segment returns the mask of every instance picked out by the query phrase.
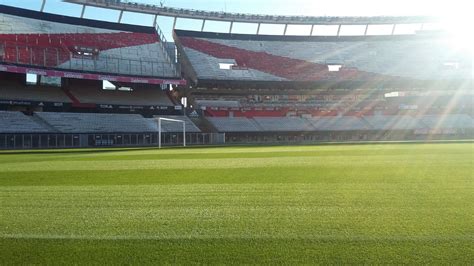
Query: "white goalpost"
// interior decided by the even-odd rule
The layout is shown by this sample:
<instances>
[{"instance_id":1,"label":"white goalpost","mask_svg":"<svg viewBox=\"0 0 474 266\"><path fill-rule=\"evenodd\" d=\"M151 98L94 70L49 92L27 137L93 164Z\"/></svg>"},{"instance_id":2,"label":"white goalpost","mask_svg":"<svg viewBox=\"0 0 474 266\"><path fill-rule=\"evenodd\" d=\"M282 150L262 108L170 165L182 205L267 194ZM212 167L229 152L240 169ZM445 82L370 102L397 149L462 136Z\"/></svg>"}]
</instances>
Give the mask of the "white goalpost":
<instances>
[{"instance_id":1,"label":"white goalpost","mask_svg":"<svg viewBox=\"0 0 474 266\"><path fill-rule=\"evenodd\" d=\"M158 138L159 148L161 148L162 144L162 140L161 136L162 132L162 121L174 122L178 123L182 123L183 129L183 147L186 147L186 130L185 121L183 120L172 119L166 118L160 118L162 117L158 118Z\"/></svg>"}]
</instances>

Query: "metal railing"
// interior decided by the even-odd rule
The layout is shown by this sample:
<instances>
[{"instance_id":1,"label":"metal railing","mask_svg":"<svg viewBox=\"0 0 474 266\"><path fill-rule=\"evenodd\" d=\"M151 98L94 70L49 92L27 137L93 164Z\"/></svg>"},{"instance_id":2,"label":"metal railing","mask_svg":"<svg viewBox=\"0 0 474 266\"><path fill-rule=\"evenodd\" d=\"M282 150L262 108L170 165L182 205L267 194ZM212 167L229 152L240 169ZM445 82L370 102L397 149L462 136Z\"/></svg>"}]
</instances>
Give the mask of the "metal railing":
<instances>
[{"instance_id":1,"label":"metal railing","mask_svg":"<svg viewBox=\"0 0 474 266\"><path fill-rule=\"evenodd\" d=\"M175 76L179 76L180 73L179 66L176 59L171 54L166 46L168 44L169 44L164 34L158 24L156 24L155 27L157 33L160 41L159 46L161 47L163 54L169 63L171 68L174 72ZM174 43L173 46L174 48Z\"/></svg>"}]
</instances>

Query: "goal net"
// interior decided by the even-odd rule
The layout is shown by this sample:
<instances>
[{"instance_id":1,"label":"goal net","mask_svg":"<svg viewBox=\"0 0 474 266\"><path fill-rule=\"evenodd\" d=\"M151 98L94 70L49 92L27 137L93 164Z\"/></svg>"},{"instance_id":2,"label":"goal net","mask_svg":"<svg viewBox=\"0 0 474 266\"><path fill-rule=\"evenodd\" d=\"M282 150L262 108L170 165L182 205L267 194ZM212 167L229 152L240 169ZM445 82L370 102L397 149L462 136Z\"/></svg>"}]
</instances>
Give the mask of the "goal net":
<instances>
[{"instance_id":1,"label":"goal net","mask_svg":"<svg viewBox=\"0 0 474 266\"><path fill-rule=\"evenodd\" d=\"M159 148L163 147L162 146L162 134L163 130L162 123L163 122L177 123L182 124L183 140L183 147L186 147L186 127L185 122L184 120L180 120L167 118L160 118L162 117L158 118L158 138Z\"/></svg>"}]
</instances>

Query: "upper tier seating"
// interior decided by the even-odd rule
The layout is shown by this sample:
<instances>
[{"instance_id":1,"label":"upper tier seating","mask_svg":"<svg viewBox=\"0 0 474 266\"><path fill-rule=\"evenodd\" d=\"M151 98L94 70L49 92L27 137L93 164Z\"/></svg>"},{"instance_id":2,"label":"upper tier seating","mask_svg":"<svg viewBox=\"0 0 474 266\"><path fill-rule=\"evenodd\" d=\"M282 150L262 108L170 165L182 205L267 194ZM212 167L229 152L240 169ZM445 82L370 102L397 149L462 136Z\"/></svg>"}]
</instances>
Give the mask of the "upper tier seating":
<instances>
[{"instance_id":1,"label":"upper tier seating","mask_svg":"<svg viewBox=\"0 0 474 266\"><path fill-rule=\"evenodd\" d=\"M146 132L156 132L156 129L152 127L148 121L140 115L136 114L109 114L87 113L62 113L40 112L35 114L60 132L65 133L130 133L135 132L139 133Z\"/></svg>"},{"instance_id":2,"label":"upper tier seating","mask_svg":"<svg viewBox=\"0 0 474 266\"><path fill-rule=\"evenodd\" d=\"M20 112L6 111L0 111L0 133L46 133L50 131L37 122L31 117L27 116Z\"/></svg>"},{"instance_id":3,"label":"upper tier seating","mask_svg":"<svg viewBox=\"0 0 474 266\"><path fill-rule=\"evenodd\" d=\"M174 78L178 77L175 66L170 62L168 53L162 48L158 34L153 27L136 26L83 19L65 17L61 16L10 7L3 6L0 15L0 49L4 53L0 60L10 63L32 65L36 66L125 75L167 77ZM17 16L19 10L23 16Z\"/></svg>"},{"instance_id":4,"label":"upper tier seating","mask_svg":"<svg viewBox=\"0 0 474 266\"><path fill-rule=\"evenodd\" d=\"M394 79L401 77L409 79L434 80L445 79L472 79L472 74L471 56L453 47L449 39L442 36L379 36L357 37L309 37L305 38L290 36L270 37L262 36L255 36L246 39L246 36L180 31L176 29L177 42L183 49L200 79L206 79L210 78L228 80L260 80L267 81L290 80L304 81L339 80ZM220 69L219 63L233 64L237 67L229 69ZM339 71L329 71L328 65L343 65ZM452 67L446 63L457 62L460 67Z\"/></svg>"}]
</instances>

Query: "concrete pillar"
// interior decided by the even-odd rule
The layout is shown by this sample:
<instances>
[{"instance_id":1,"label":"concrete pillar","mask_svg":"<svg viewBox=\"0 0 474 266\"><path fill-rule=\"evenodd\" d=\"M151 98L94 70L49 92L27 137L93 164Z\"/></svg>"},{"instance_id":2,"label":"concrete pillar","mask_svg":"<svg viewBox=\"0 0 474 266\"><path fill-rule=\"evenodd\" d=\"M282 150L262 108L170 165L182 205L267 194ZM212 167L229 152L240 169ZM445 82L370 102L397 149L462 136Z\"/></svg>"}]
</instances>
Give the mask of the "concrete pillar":
<instances>
[{"instance_id":1,"label":"concrete pillar","mask_svg":"<svg viewBox=\"0 0 474 266\"><path fill-rule=\"evenodd\" d=\"M260 27L261 23L258 23L257 30L256 34L259 35L260 31Z\"/></svg>"},{"instance_id":2,"label":"concrete pillar","mask_svg":"<svg viewBox=\"0 0 474 266\"><path fill-rule=\"evenodd\" d=\"M233 33L232 32L233 26L233 23L235 22L231 21L229 29L229 34Z\"/></svg>"},{"instance_id":3,"label":"concrete pillar","mask_svg":"<svg viewBox=\"0 0 474 266\"><path fill-rule=\"evenodd\" d=\"M203 19L201 28L201 32L204 31L205 24L206 20L204 19Z\"/></svg>"},{"instance_id":4,"label":"concrete pillar","mask_svg":"<svg viewBox=\"0 0 474 266\"><path fill-rule=\"evenodd\" d=\"M312 25L311 26L310 36L313 36L314 28L314 24Z\"/></svg>"},{"instance_id":5,"label":"concrete pillar","mask_svg":"<svg viewBox=\"0 0 474 266\"><path fill-rule=\"evenodd\" d=\"M288 28L288 24L285 24L283 35L286 35L287 29Z\"/></svg>"}]
</instances>

